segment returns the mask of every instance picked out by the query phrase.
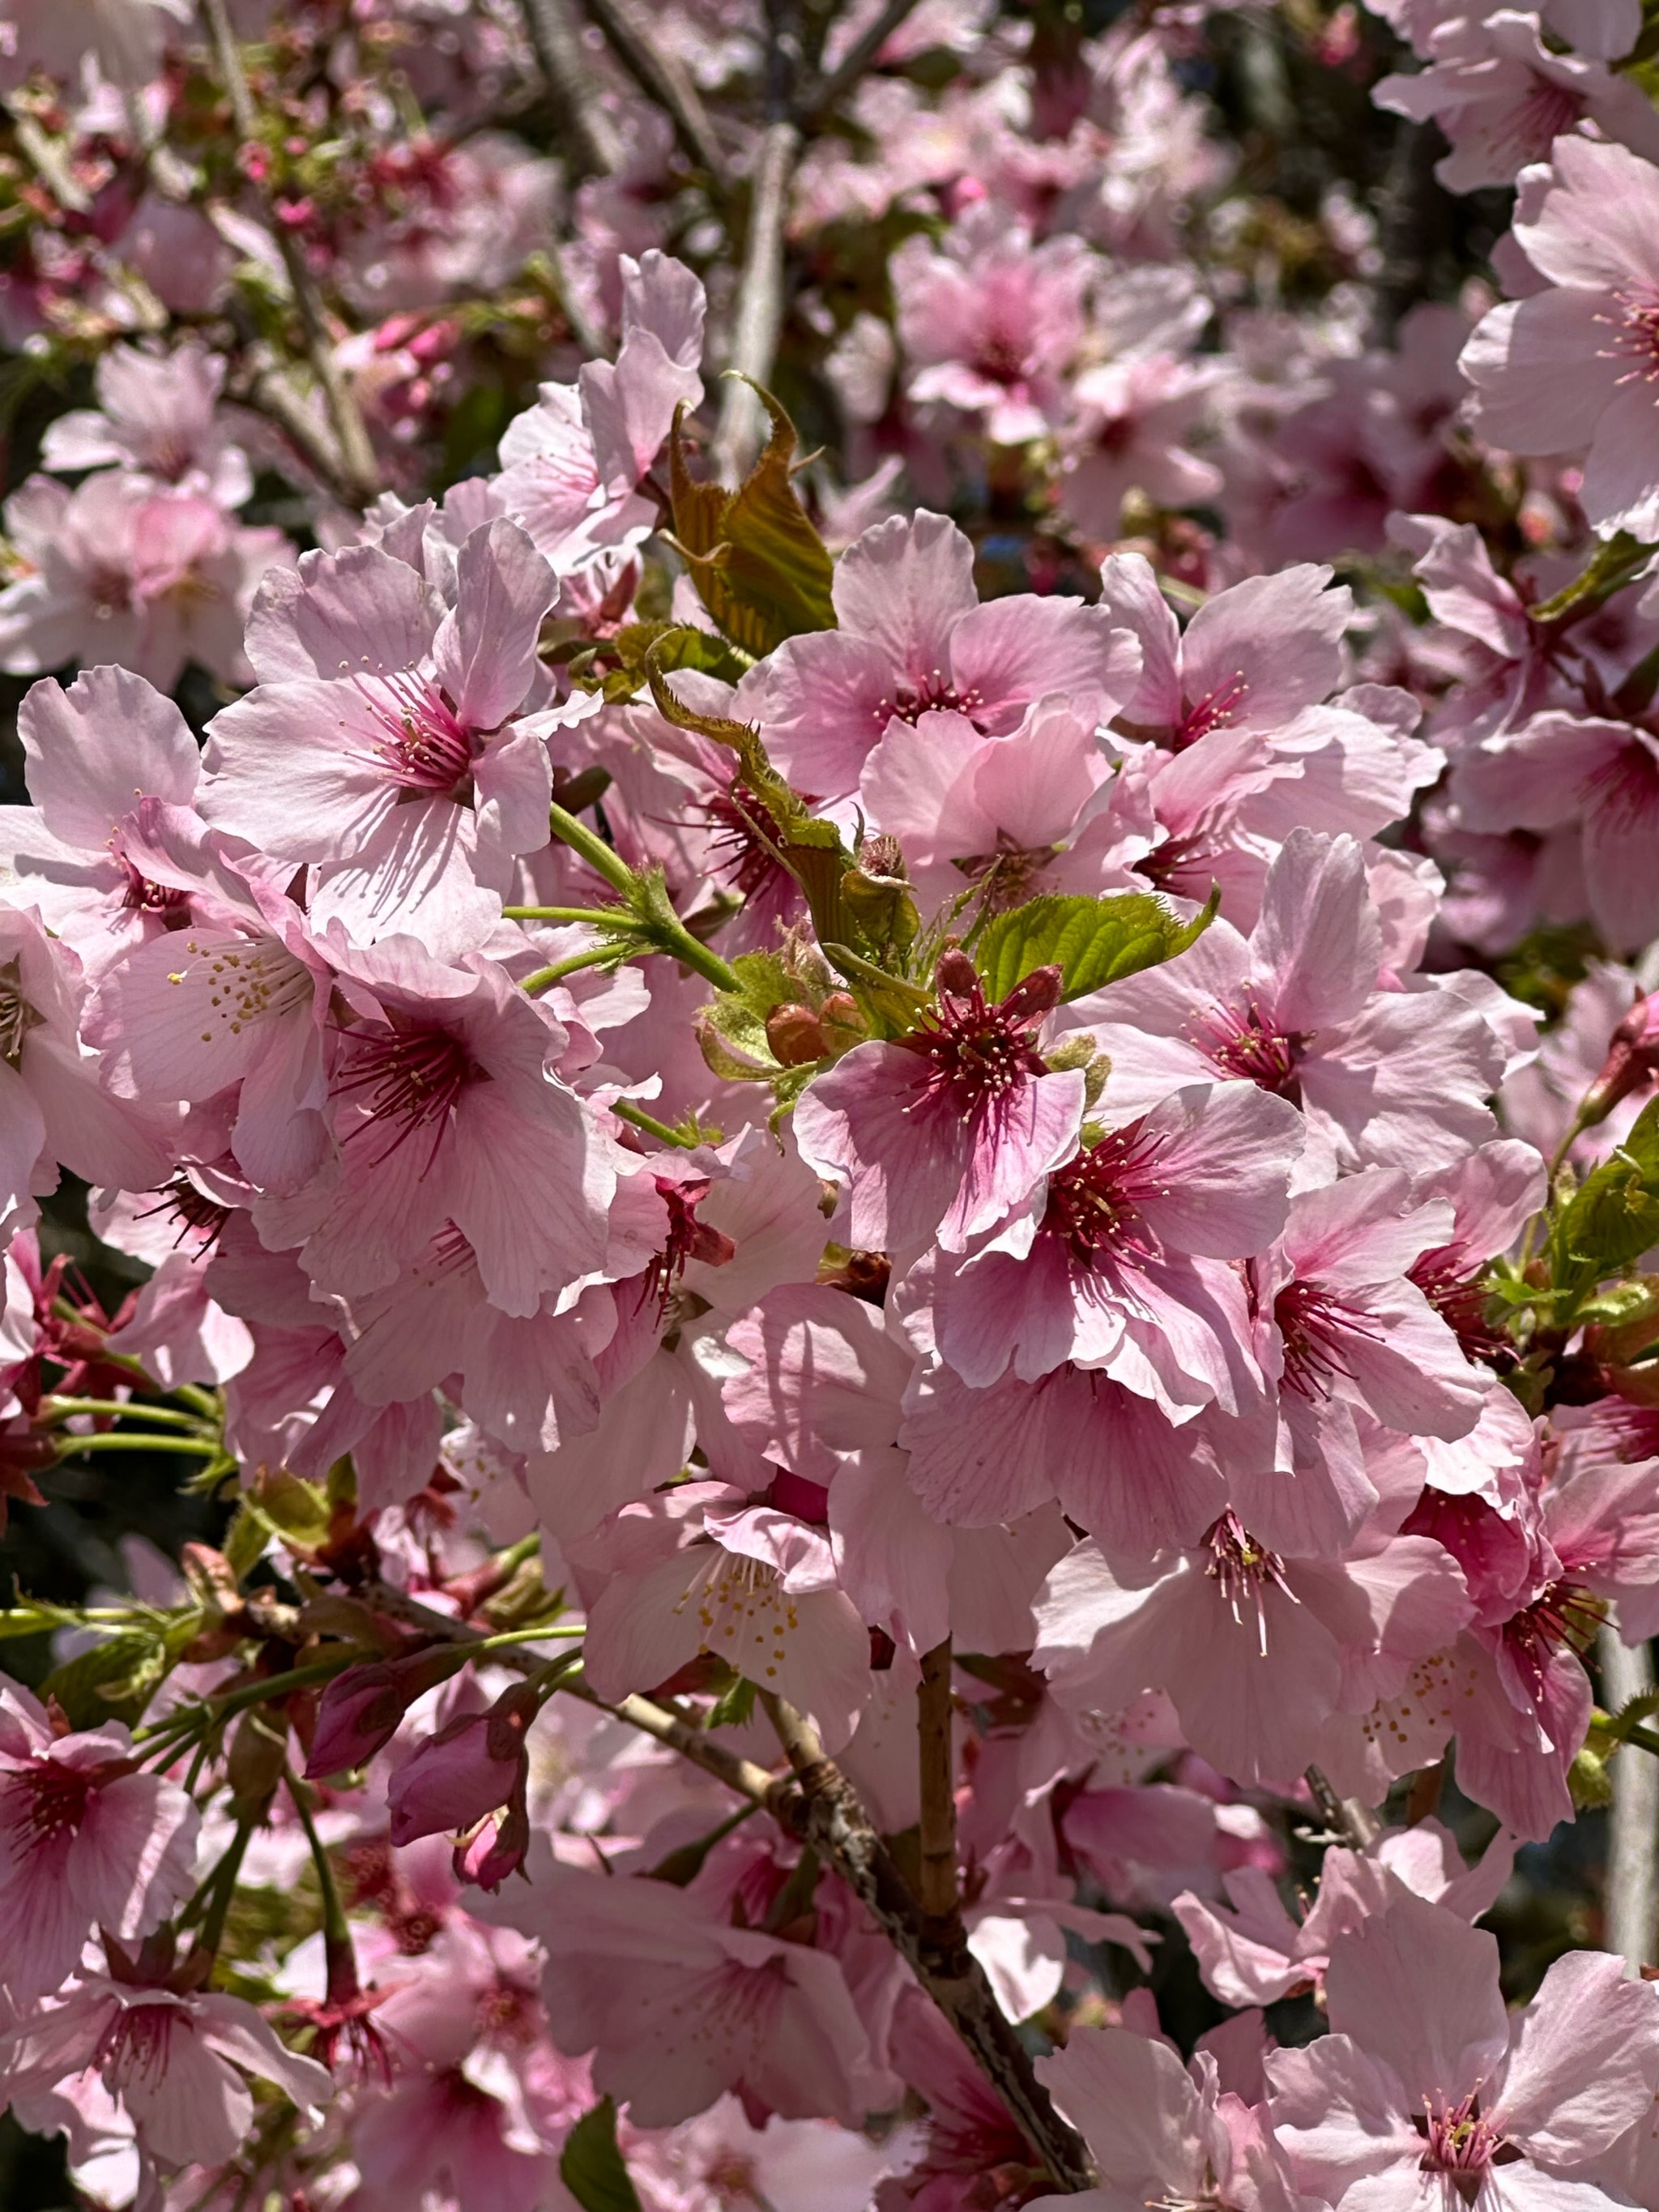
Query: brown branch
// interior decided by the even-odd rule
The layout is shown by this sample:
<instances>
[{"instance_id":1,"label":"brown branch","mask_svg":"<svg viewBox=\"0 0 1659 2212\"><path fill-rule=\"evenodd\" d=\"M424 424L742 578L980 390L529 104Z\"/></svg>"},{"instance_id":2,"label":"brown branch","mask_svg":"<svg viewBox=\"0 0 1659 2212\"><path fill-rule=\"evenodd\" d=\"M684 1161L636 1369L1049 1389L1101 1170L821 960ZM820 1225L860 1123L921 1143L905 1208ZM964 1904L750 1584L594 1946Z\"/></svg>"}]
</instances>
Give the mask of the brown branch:
<instances>
[{"instance_id":1,"label":"brown branch","mask_svg":"<svg viewBox=\"0 0 1659 2212\"><path fill-rule=\"evenodd\" d=\"M888 3L854 42L833 70L815 88L803 119L808 128L821 122L853 89L875 62L883 46L914 10L918 0L888 0Z\"/></svg>"},{"instance_id":2,"label":"brown branch","mask_svg":"<svg viewBox=\"0 0 1659 2212\"><path fill-rule=\"evenodd\" d=\"M1382 1831L1374 1811L1355 1798L1340 1798L1327 1778L1317 1766L1310 1765L1305 1770L1305 1778L1327 1826L1350 1848L1361 1852L1376 1841Z\"/></svg>"},{"instance_id":3,"label":"brown branch","mask_svg":"<svg viewBox=\"0 0 1659 2212\"><path fill-rule=\"evenodd\" d=\"M324 397L337 445L337 459L332 473L337 484L351 486L351 504L366 505L381 488L380 471L361 412L337 362L320 295L300 240L266 209L266 225L281 253L302 331L307 356ZM249 147L257 142L258 119L224 0L203 0L220 74L229 98L240 143Z\"/></svg>"},{"instance_id":4,"label":"brown branch","mask_svg":"<svg viewBox=\"0 0 1659 2212\"><path fill-rule=\"evenodd\" d=\"M790 185L801 141L793 124L777 120L766 127L753 173L747 238L728 368L757 384L766 385L771 376L782 320L784 300L784 222ZM717 480L730 483L739 480L761 443L762 411L755 394L735 376L727 383L711 453Z\"/></svg>"},{"instance_id":5,"label":"brown branch","mask_svg":"<svg viewBox=\"0 0 1659 2212\"><path fill-rule=\"evenodd\" d=\"M525 21L547 91L555 106L569 145L566 167L575 177L616 174L624 165L623 142L605 108L583 41L580 23L568 0L521 0Z\"/></svg>"},{"instance_id":6,"label":"brown branch","mask_svg":"<svg viewBox=\"0 0 1659 2212\"><path fill-rule=\"evenodd\" d=\"M659 49L623 0L583 0L586 12L602 33L619 64L645 96L660 106L670 120L678 143L694 167L705 172L719 188L725 185L725 160L695 82L676 57Z\"/></svg>"},{"instance_id":7,"label":"brown branch","mask_svg":"<svg viewBox=\"0 0 1659 2212\"><path fill-rule=\"evenodd\" d=\"M560 1686L585 1702L641 1730L690 1760L760 1808L776 1812L780 1794L788 1784L755 1762L733 1753L711 1735L641 1696L629 1693L613 1705L601 1699L578 1680L568 1680Z\"/></svg>"},{"instance_id":8,"label":"brown branch","mask_svg":"<svg viewBox=\"0 0 1659 2212\"><path fill-rule=\"evenodd\" d=\"M1095 2185L1085 2143L1059 2114L1035 2075L1030 2054L999 2005L984 1972L960 1938L948 1949L929 1942L912 1893L849 1781L824 1753L816 1733L799 1714L772 1693L762 1690L759 1696L789 1759L799 1787L772 1807L775 1815L842 1877L904 1959L1013 2117L1056 2187L1064 2193L1081 2193Z\"/></svg>"},{"instance_id":9,"label":"brown branch","mask_svg":"<svg viewBox=\"0 0 1659 2212\"><path fill-rule=\"evenodd\" d=\"M923 1655L917 1698L920 1778L920 1869L917 1896L929 1939L949 1947L963 1942L958 1905L953 1727L951 1644L949 1638Z\"/></svg>"},{"instance_id":10,"label":"brown branch","mask_svg":"<svg viewBox=\"0 0 1659 2212\"><path fill-rule=\"evenodd\" d=\"M797 1711L768 1691L758 1692L793 1771L777 1777L651 1699L630 1693L612 1705L598 1697L574 1674L556 1686L651 1736L772 1816L803 1848L813 1850L851 1889L908 1965L1019 2126L1057 2189L1070 2194L1091 2189L1094 2181L1085 2144L1059 2115L1033 2071L1030 2056L998 2003L984 1971L969 1950L957 1905L953 1799L948 1814L939 1810L939 1762L944 1754L944 1795L951 1796L950 1650L948 1641L926 1655L921 1696L925 1852L932 1823L949 1820L948 1867L923 1893L945 1907L931 1912L912 1892L848 1779L826 1754L814 1729ZM452 1644L481 1642L479 1632L378 1579L354 1594L365 1607ZM488 1655L499 1663L526 1669L540 1664L527 1653L504 1650Z\"/></svg>"}]
</instances>

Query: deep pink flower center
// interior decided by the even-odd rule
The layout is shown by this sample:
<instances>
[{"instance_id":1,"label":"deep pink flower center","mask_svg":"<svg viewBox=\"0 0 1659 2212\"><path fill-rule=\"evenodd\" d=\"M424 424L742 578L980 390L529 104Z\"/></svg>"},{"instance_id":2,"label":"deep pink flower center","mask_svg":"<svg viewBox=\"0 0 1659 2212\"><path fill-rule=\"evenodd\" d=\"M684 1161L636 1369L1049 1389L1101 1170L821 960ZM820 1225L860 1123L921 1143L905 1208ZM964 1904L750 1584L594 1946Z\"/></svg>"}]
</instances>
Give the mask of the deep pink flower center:
<instances>
[{"instance_id":1,"label":"deep pink flower center","mask_svg":"<svg viewBox=\"0 0 1659 2212\"><path fill-rule=\"evenodd\" d=\"M1510 1349L1510 1341L1501 1328L1488 1319L1484 1267L1469 1267L1468 1252L1461 1246L1448 1246L1424 1254L1407 1272L1412 1280L1454 1331L1465 1354L1472 1359L1494 1361Z\"/></svg>"},{"instance_id":2,"label":"deep pink flower center","mask_svg":"<svg viewBox=\"0 0 1659 2212\"><path fill-rule=\"evenodd\" d=\"M1051 1176L1042 1231L1063 1240L1071 1260L1080 1268L1092 1268L1109 1253L1131 1252L1151 1257L1158 1248L1140 1218L1139 1206L1144 1197L1163 1194L1155 1164L1161 1141L1146 1132L1143 1120L1113 1132Z\"/></svg>"},{"instance_id":3,"label":"deep pink flower center","mask_svg":"<svg viewBox=\"0 0 1659 2212\"><path fill-rule=\"evenodd\" d=\"M473 756L472 734L436 684L410 670L377 678L375 688L360 682L358 690L381 733L374 750L401 788L413 795L447 797L459 801L468 796Z\"/></svg>"},{"instance_id":4,"label":"deep pink flower center","mask_svg":"<svg viewBox=\"0 0 1659 2212\"><path fill-rule=\"evenodd\" d=\"M1474 2206L1480 2197L1486 2175L1492 2167L1518 2163L1523 2154L1504 2140L1499 2130L1480 2110L1479 2093L1473 2093L1455 2106L1436 2105L1425 2098L1424 2115L1414 2117L1413 2125L1426 2144L1419 2165L1422 2172L1443 2176L1464 2205Z\"/></svg>"},{"instance_id":5,"label":"deep pink flower center","mask_svg":"<svg viewBox=\"0 0 1659 2212\"><path fill-rule=\"evenodd\" d=\"M429 1131L430 1148L422 1176L428 1171L453 1121L462 1092L471 1083L489 1079L471 1059L464 1042L443 1030L422 1028L354 1037L349 1059L336 1081L338 1092L358 1102L366 1110L364 1121L349 1133L349 1140L376 1129L381 1133L375 1164L390 1157L404 1142Z\"/></svg>"},{"instance_id":6,"label":"deep pink flower center","mask_svg":"<svg viewBox=\"0 0 1659 2212\"><path fill-rule=\"evenodd\" d=\"M988 1004L977 978L960 988L940 988L937 1012L924 1016L921 1026L896 1042L925 1062L912 1098L902 1109L907 1115L922 1109L946 1108L965 1124L986 1109L995 1114L1006 1109L1026 1085L1048 1071L1032 1041L1043 1018L1057 1001L1059 971L1040 969L996 1005Z\"/></svg>"},{"instance_id":7,"label":"deep pink flower center","mask_svg":"<svg viewBox=\"0 0 1659 2212\"><path fill-rule=\"evenodd\" d=\"M732 891L746 902L786 875L775 856L783 835L767 808L740 780L735 780L726 792L717 792L698 809L710 830L711 865Z\"/></svg>"},{"instance_id":8,"label":"deep pink flower center","mask_svg":"<svg viewBox=\"0 0 1659 2212\"><path fill-rule=\"evenodd\" d=\"M1354 1334L1376 1338L1380 1333L1373 1322L1316 1282L1297 1279L1285 1286L1274 1302L1274 1318L1284 1342L1284 1385L1307 1400L1327 1398L1337 1376L1349 1377L1348 1349Z\"/></svg>"},{"instance_id":9,"label":"deep pink flower center","mask_svg":"<svg viewBox=\"0 0 1659 2212\"><path fill-rule=\"evenodd\" d=\"M894 716L915 725L924 712L937 710L957 711L972 720L983 710L986 703L983 693L977 685L960 689L937 667L915 683L900 684L876 707L873 718L878 728L883 730Z\"/></svg>"},{"instance_id":10,"label":"deep pink flower center","mask_svg":"<svg viewBox=\"0 0 1659 2212\"><path fill-rule=\"evenodd\" d=\"M1621 384L1639 380L1650 382L1659 376L1659 295L1647 295L1626 290L1614 294L1620 313L1599 314L1595 319L1611 330L1611 342L1599 349L1601 357L1626 361L1630 364L1618 380Z\"/></svg>"},{"instance_id":11,"label":"deep pink flower center","mask_svg":"<svg viewBox=\"0 0 1659 2212\"><path fill-rule=\"evenodd\" d=\"M987 380L1010 388L1022 384L1025 379L1028 355L1027 346L1015 332L994 330L987 332L976 347L972 362L973 368Z\"/></svg>"},{"instance_id":12,"label":"deep pink flower center","mask_svg":"<svg viewBox=\"0 0 1659 2212\"><path fill-rule=\"evenodd\" d=\"M640 1303L653 1297L664 1313L689 1261L696 1261L718 1267L734 1258L736 1248L731 1237L696 1218L696 1207L707 1193L706 1188L687 1188L659 1176L654 1185L667 1206L668 1225L665 1243L645 1272Z\"/></svg>"},{"instance_id":13,"label":"deep pink flower center","mask_svg":"<svg viewBox=\"0 0 1659 2212\"><path fill-rule=\"evenodd\" d=\"M1563 1576L1552 1582L1534 1601L1504 1625L1503 1639L1510 1660L1535 1702L1542 1703L1551 1663L1563 1650L1582 1650L1593 1638L1602 1618L1600 1608L1583 1589Z\"/></svg>"},{"instance_id":14,"label":"deep pink flower center","mask_svg":"<svg viewBox=\"0 0 1659 2212\"><path fill-rule=\"evenodd\" d=\"M172 2005L138 2005L123 2008L113 2015L100 2040L91 2063L101 2069L118 2090L139 2083L158 2085L167 2073L173 2032L182 2017L179 2008Z\"/></svg>"},{"instance_id":15,"label":"deep pink flower center","mask_svg":"<svg viewBox=\"0 0 1659 2212\"><path fill-rule=\"evenodd\" d=\"M180 888L155 884L144 878L125 854L118 852L114 855L127 880L121 904L127 910L174 915L187 907L190 895Z\"/></svg>"},{"instance_id":16,"label":"deep pink flower center","mask_svg":"<svg viewBox=\"0 0 1659 2212\"><path fill-rule=\"evenodd\" d=\"M200 1247L216 1242L230 1216L231 1209L206 1196L181 1170L168 1183L159 1188L155 1194L156 1202L137 1218L145 1219L167 1214L179 1224L175 1243L179 1246L194 1235Z\"/></svg>"},{"instance_id":17,"label":"deep pink flower center","mask_svg":"<svg viewBox=\"0 0 1659 2212\"><path fill-rule=\"evenodd\" d=\"M1251 689L1243 671L1236 671L1188 707L1184 720L1173 734L1173 749L1181 751L1216 729L1226 726L1233 720Z\"/></svg>"},{"instance_id":18,"label":"deep pink flower center","mask_svg":"<svg viewBox=\"0 0 1659 2212\"><path fill-rule=\"evenodd\" d=\"M85 1818L94 1781L91 1772L46 1757L15 1769L7 1794L9 1824L29 1848L48 1847L77 1833Z\"/></svg>"},{"instance_id":19,"label":"deep pink flower center","mask_svg":"<svg viewBox=\"0 0 1659 2212\"><path fill-rule=\"evenodd\" d=\"M132 604L133 592L132 579L125 570L100 566L89 570L85 580L85 589L95 618L102 620L128 611Z\"/></svg>"},{"instance_id":20,"label":"deep pink flower center","mask_svg":"<svg viewBox=\"0 0 1659 2212\"><path fill-rule=\"evenodd\" d=\"M1247 1080L1275 1095L1294 1097L1297 1088L1297 1071L1304 1040L1297 1034L1281 1030L1246 987L1242 1003L1219 1006L1208 1014L1194 1041L1213 1065L1228 1076Z\"/></svg>"},{"instance_id":21,"label":"deep pink flower center","mask_svg":"<svg viewBox=\"0 0 1659 2212\"><path fill-rule=\"evenodd\" d=\"M1214 1581L1236 1623L1243 1626L1247 1612L1254 1618L1259 1650L1265 1656L1267 1646L1265 1596L1269 1587L1276 1588L1294 1604L1298 1601L1286 1583L1281 1558L1253 1538L1231 1508L1213 1523L1202 1541L1211 1555L1203 1572Z\"/></svg>"},{"instance_id":22,"label":"deep pink flower center","mask_svg":"<svg viewBox=\"0 0 1659 2212\"><path fill-rule=\"evenodd\" d=\"M1210 824L1201 823L1189 832L1170 836L1133 864L1134 871L1160 889L1170 887L1182 878L1196 875L1201 883L1225 849L1225 841Z\"/></svg>"}]
</instances>

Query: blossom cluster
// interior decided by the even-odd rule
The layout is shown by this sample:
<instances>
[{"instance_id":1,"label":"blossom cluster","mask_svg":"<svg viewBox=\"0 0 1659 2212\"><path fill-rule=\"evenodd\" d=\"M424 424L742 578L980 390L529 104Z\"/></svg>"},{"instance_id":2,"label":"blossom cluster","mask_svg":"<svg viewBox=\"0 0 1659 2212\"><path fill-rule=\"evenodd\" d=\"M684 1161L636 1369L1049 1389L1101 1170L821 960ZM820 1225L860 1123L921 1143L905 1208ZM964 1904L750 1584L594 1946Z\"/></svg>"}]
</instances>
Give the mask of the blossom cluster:
<instances>
[{"instance_id":1,"label":"blossom cluster","mask_svg":"<svg viewBox=\"0 0 1659 2212\"><path fill-rule=\"evenodd\" d=\"M1659 82L1637 0L1073 13L964 0L792 9L742 0L265 7L252 0L15 1L0 30L0 341L26 468L5 503L0 667L15 684L21 784L0 817L0 1504L22 1534L76 1511L71 1478L179 1472L198 1533L175 1556L130 1540L122 1589L64 1595L13 1578L0 1695L0 2096L95 2209L222 2212L996 2212L1079 2198L1108 2212L1568 2212L1659 2205L1659 1826L1650 1644L1659 1624ZM1403 219L1328 178L1301 215L1261 188L1227 100L1279 70L1400 136ZM1610 1806L1599 1917L1521 1956L1499 1942L1563 1826ZM1399 270L1431 200L1513 191L1488 273Z\"/></svg>"}]
</instances>

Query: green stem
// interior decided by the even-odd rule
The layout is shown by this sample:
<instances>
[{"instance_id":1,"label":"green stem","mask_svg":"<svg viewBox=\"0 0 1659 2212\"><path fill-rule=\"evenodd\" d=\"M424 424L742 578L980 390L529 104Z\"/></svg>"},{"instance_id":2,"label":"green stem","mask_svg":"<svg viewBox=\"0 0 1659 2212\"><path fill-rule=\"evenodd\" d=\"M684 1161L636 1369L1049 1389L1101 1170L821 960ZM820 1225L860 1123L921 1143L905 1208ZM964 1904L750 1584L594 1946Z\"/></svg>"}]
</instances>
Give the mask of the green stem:
<instances>
[{"instance_id":1,"label":"green stem","mask_svg":"<svg viewBox=\"0 0 1659 2212\"><path fill-rule=\"evenodd\" d=\"M605 927L615 929L622 920L661 951L693 969L721 991L736 992L739 981L729 965L688 931L670 904L657 871L642 877L631 869L609 845L575 817L555 803L550 808L550 830L617 892L629 909L626 917L605 917Z\"/></svg>"},{"instance_id":2,"label":"green stem","mask_svg":"<svg viewBox=\"0 0 1659 2212\"><path fill-rule=\"evenodd\" d=\"M736 994L741 990L740 979L728 963L698 939L676 919L672 925L659 924L664 941L660 949L695 971L723 993Z\"/></svg>"},{"instance_id":3,"label":"green stem","mask_svg":"<svg viewBox=\"0 0 1659 2212\"><path fill-rule=\"evenodd\" d=\"M60 1438L59 1461L92 1451L149 1451L213 1458L222 1455L222 1445L216 1439L163 1435L138 1435L131 1433L103 1432L88 1436L65 1435Z\"/></svg>"},{"instance_id":4,"label":"green stem","mask_svg":"<svg viewBox=\"0 0 1659 2212\"><path fill-rule=\"evenodd\" d=\"M1659 1735L1636 1723L1619 1731L1618 1741L1641 1748L1655 1755L1659 1755Z\"/></svg>"},{"instance_id":5,"label":"green stem","mask_svg":"<svg viewBox=\"0 0 1659 2212\"><path fill-rule=\"evenodd\" d=\"M312 1793L294 1772L291 1765L284 1765L284 1779L294 1807L306 1836L318 1876L323 1905L325 1939L331 1944L350 1943L350 1932L331 1869L313 1819L308 1801Z\"/></svg>"},{"instance_id":6,"label":"green stem","mask_svg":"<svg viewBox=\"0 0 1659 2212\"><path fill-rule=\"evenodd\" d=\"M97 1416L136 1417L167 1426L185 1430L200 1435L202 1421L198 1414L141 1401L121 1401L95 1398L63 1397L52 1393L42 1401L40 1413L50 1420L80 1414Z\"/></svg>"},{"instance_id":7,"label":"green stem","mask_svg":"<svg viewBox=\"0 0 1659 2212\"><path fill-rule=\"evenodd\" d=\"M222 1420L224 1408L222 1397L218 1393L191 1384L179 1384L173 1387L171 1395L181 1400L204 1417L217 1423Z\"/></svg>"},{"instance_id":8,"label":"green stem","mask_svg":"<svg viewBox=\"0 0 1659 2212\"><path fill-rule=\"evenodd\" d=\"M611 1108L613 1115L665 1143L678 1148L696 1149L698 1140L678 1132L626 1101L614 1101Z\"/></svg>"},{"instance_id":9,"label":"green stem","mask_svg":"<svg viewBox=\"0 0 1659 2212\"><path fill-rule=\"evenodd\" d=\"M631 898L637 881L632 870L598 834L554 802L549 809L551 833L566 844L624 899Z\"/></svg>"},{"instance_id":10,"label":"green stem","mask_svg":"<svg viewBox=\"0 0 1659 2212\"><path fill-rule=\"evenodd\" d=\"M521 988L533 996L574 973L629 957L627 950L613 943L580 952L534 972L522 981Z\"/></svg>"},{"instance_id":11,"label":"green stem","mask_svg":"<svg viewBox=\"0 0 1659 2212\"><path fill-rule=\"evenodd\" d=\"M134 1731L135 1741L155 1739L165 1734L189 1734L199 1727L224 1721L248 1707L330 1679L350 1664L379 1657L381 1654L366 1646L343 1646L327 1658L243 1685L216 1698L203 1700Z\"/></svg>"},{"instance_id":12,"label":"green stem","mask_svg":"<svg viewBox=\"0 0 1659 2212\"><path fill-rule=\"evenodd\" d=\"M239 1821L225 1855L209 1879L210 1900L203 1923L192 1950L210 1956L216 1954L253 1825L252 1820Z\"/></svg>"},{"instance_id":13,"label":"green stem","mask_svg":"<svg viewBox=\"0 0 1659 2212\"><path fill-rule=\"evenodd\" d=\"M520 921L548 921L566 923L584 923L597 927L615 927L619 922L627 923L632 920L624 909L528 905L509 905L503 908L503 918Z\"/></svg>"},{"instance_id":14,"label":"green stem","mask_svg":"<svg viewBox=\"0 0 1659 2212\"><path fill-rule=\"evenodd\" d=\"M586 1632L585 1626L572 1625L565 1627L534 1627L503 1632L470 1642L465 1648L470 1653L486 1655L493 1651L540 1641L554 1640L562 1641L582 1638ZM557 1663L563 1664L572 1655L562 1655Z\"/></svg>"}]
</instances>

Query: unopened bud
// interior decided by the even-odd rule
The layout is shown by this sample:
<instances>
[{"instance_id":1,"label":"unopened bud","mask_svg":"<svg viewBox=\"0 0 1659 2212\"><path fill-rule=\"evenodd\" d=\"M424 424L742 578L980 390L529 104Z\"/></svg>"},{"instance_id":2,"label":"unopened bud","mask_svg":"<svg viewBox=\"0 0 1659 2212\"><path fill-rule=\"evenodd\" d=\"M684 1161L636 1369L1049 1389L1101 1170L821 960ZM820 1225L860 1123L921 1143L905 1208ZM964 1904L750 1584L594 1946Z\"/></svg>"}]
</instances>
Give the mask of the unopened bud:
<instances>
[{"instance_id":1,"label":"unopened bud","mask_svg":"<svg viewBox=\"0 0 1659 2212\"><path fill-rule=\"evenodd\" d=\"M350 1668L330 1681L323 1692L305 1772L307 1778L324 1777L362 1765L392 1738L410 1705L428 1690L457 1673L468 1656L465 1646L437 1645L399 1658Z\"/></svg>"},{"instance_id":2,"label":"unopened bud","mask_svg":"<svg viewBox=\"0 0 1659 2212\"><path fill-rule=\"evenodd\" d=\"M902 878L905 874L905 864L898 840L890 835L879 834L866 837L859 848L858 867L873 877Z\"/></svg>"},{"instance_id":3,"label":"unopened bud","mask_svg":"<svg viewBox=\"0 0 1659 2212\"><path fill-rule=\"evenodd\" d=\"M1012 1020L1034 1020L1053 1010L1060 1002L1064 980L1062 969L1052 964L1034 969L1011 991L1001 1003L1001 1012Z\"/></svg>"},{"instance_id":4,"label":"unopened bud","mask_svg":"<svg viewBox=\"0 0 1659 2212\"><path fill-rule=\"evenodd\" d=\"M811 1064L825 1056L828 1047L819 1017L808 1006L792 1002L775 1007L766 1019L766 1032L769 1047L778 1063L787 1067Z\"/></svg>"},{"instance_id":5,"label":"unopened bud","mask_svg":"<svg viewBox=\"0 0 1659 2212\"><path fill-rule=\"evenodd\" d=\"M969 998L979 987L979 976L969 957L959 949L953 947L941 953L936 964L934 979L936 990L940 996Z\"/></svg>"},{"instance_id":6,"label":"unopened bud","mask_svg":"<svg viewBox=\"0 0 1659 2212\"><path fill-rule=\"evenodd\" d=\"M495 1893L508 1875L520 1870L528 1847L529 1830L524 1783L520 1781L510 1802L499 1817L488 1817L472 1834L456 1844L451 1866L457 1881Z\"/></svg>"},{"instance_id":7,"label":"unopened bud","mask_svg":"<svg viewBox=\"0 0 1659 2212\"><path fill-rule=\"evenodd\" d=\"M1581 1129L1599 1124L1621 1100L1659 1075L1659 998L1650 995L1638 999L1614 1029L1602 1067L1586 1094L1577 1117Z\"/></svg>"},{"instance_id":8,"label":"unopened bud","mask_svg":"<svg viewBox=\"0 0 1659 2212\"><path fill-rule=\"evenodd\" d=\"M536 1690L526 1683L507 1689L486 1712L459 1716L419 1747L392 1777L388 1792L392 1844L400 1847L423 1835L467 1829L513 1799L528 1769L524 1740L541 1702Z\"/></svg>"}]
</instances>

